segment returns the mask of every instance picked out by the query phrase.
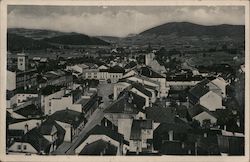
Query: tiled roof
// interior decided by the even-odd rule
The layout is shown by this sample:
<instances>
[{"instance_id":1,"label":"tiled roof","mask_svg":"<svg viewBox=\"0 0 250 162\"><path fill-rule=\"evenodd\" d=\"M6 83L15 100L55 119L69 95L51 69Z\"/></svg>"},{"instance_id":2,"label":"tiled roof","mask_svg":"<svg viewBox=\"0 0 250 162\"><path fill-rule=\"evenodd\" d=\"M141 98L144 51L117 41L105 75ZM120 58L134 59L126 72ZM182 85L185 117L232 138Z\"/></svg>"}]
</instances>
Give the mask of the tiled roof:
<instances>
[{"instance_id":1,"label":"tiled roof","mask_svg":"<svg viewBox=\"0 0 250 162\"><path fill-rule=\"evenodd\" d=\"M152 121L153 120L133 120L132 126L131 129L130 139L133 140L141 140L141 133L142 129L151 129L153 128Z\"/></svg>"},{"instance_id":2,"label":"tiled roof","mask_svg":"<svg viewBox=\"0 0 250 162\"><path fill-rule=\"evenodd\" d=\"M154 105L151 107L146 107L146 115L147 119L151 119L152 120L155 122L164 123L173 123L174 121L174 113L170 108L166 108L161 105L152 104Z\"/></svg>"},{"instance_id":3,"label":"tiled roof","mask_svg":"<svg viewBox=\"0 0 250 162\"><path fill-rule=\"evenodd\" d=\"M127 69L129 69L135 67L137 65L136 62L132 61L130 62L127 64L126 64L124 68Z\"/></svg>"},{"instance_id":4,"label":"tiled roof","mask_svg":"<svg viewBox=\"0 0 250 162\"><path fill-rule=\"evenodd\" d=\"M51 144L50 143L47 139L44 138L42 134L41 134L37 128L34 128L28 132L23 136L21 140L22 142L26 142L32 145L38 152L43 151L46 153L49 153L49 149Z\"/></svg>"},{"instance_id":5,"label":"tiled roof","mask_svg":"<svg viewBox=\"0 0 250 162\"><path fill-rule=\"evenodd\" d=\"M80 155L115 155L117 154L117 150L118 148L110 143L102 140L97 140L99 141L96 141L92 143L88 144L83 148L79 154Z\"/></svg>"},{"instance_id":6,"label":"tiled roof","mask_svg":"<svg viewBox=\"0 0 250 162\"><path fill-rule=\"evenodd\" d=\"M141 68L137 70L139 74L150 78L165 78L165 77L158 73L154 71L149 67L141 67Z\"/></svg>"},{"instance_id":7,"label":"tiled roof","mask_svg":"<svg viewBox=\"0 0 250 162\"><path fill-rule=\"evenodd\" d=\"M188 108L188 112L191 118L192 118L203 112L207 112L209 114L215 117L215 115L206 108L203 106L199 104L197 104L192 107Z\"/></svg>"},{"instance_id":8,"label":"tiled roof","mask_svg":"<svg viewBox=\"0 0 250 162\"><path fill-rule=\"evenodd\" d=\"M107 71L110 73L124 73L125 71L123 68L117 65L113 67L109 67L111 68Z\"/></svg>"},{"instance_id":9,"label":"tiled roof","mask_svg":"<svg viewBox=\"0 0 250 162\"><path fill-rule=\"evenodd\" d=\"M84 137L79 144L79 145L83 142L91 135L105 135L118 142L122 142L128 145L129 144L128 141L125 141L123 135L119 133L118 132L106 127L98 125L97 125L89 131Z\"/></svg>"},{"instance_id":10,"label":"tiled roof","mask_svg":"<svg viewBox=\"0 0 250 162\"><path fill-rule=\"evenodd\" d=\"M52 120L54 120L70 124L74 127L78 127L80 123L82 123L85 119L83 114L79 112L67 109L65 110L63 110L57 111L49 117Z\"/></svg>"},{"instance_id":11,"label":"tiled roof","mask_svg":"<svg viewBox=\"0 0 250 162\"><path fill-rule=\"evenodd\" d=\"M152 97L152 93L145 88L144 85L143 85L139 83L136 83L136 82L132 84L132 88L135 88L144 94L149 97Z\"/></svg>"},{"instance_id":12,"label":"tiled roof","mask_svg":"<svg viewBox=\"0 0 250 162\"><path fill-rule=\"evenodd\" d=\"M29 105L23 108L16 110L15 112L25 117L34 116L42 116L43 114L43 113L36 105L32 104L30 105Z\"/></svg>"},{"instance_id":13,"label":"tiled roof","mask_svg":"<svg viewBox=\"0 0 250 162\"><path fill-rule=\"evenodd\" d=\"M160 151L159 149L160 154L169 155L188 155L188 151L191 150L190 155L194 155L195 153L195 143L183 143L179 141L164 141L162 145L161 146Z\"/></svg>"},{"instance_id":14,"label":"tiled roof","mask_svg":"<svg viewBox=\"0 0 250 162\"><path fill-rule=\"evenodd\" d=\"M63 142L66 131L58 124L53 120L49 119L46 120L46 121L42 123L40 127L38 128L40 133L43 135L51 135L51 132L54 125L57 131L57 136L58 138L56 144L57 142L57 146L58 146Z\"/></svg>"},{"instance_id":15,"label":"tiled roof","mask_svg":"<svg viewBox=\"0 0 250 162\"><path fill-rule=\"evenodd\" d=\"M124 91L120 94L120 95L118 99L111 104L108 108L103 111L106 113L118 113L133 114L137 114L140 110L141 112L142 108L145 104L145 99L142 97L132 92Z\"/></svg>"},{"instance_id":16,"label":"tiled roof","mask_svg":"<svg viewBox=\"0 0 250 162\"><path fill-rule=\"evenodd\" d=\"M203 96L210 91L208 86L201 84L197 84L197 85L190 89L189 91L190 95L191 95L197 99L199 99Z\"/></svg>"}]
</instances>

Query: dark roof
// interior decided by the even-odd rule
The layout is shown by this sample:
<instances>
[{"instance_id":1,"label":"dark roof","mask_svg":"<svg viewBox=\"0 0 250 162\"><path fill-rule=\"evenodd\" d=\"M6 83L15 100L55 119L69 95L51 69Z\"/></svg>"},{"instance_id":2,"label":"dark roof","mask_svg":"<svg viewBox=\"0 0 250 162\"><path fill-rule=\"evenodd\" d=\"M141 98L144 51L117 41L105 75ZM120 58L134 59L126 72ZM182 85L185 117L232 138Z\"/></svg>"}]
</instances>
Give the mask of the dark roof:
<instances>
[{"instance_id":1,"label":"dark roof","mask_svg":"<svg viewBox=\"0 0 250 162\"><path fill-rule=\"evenodd\" d=\"M41 94L43 95L47 95L45 96L52 94L61 90L62 86L59 86L49 85L47 86L42 89L41 90Z\"/></svg>"},{"instance_id":2,"label":"dark roof","mask_svg":"<svg viewBox=\"0 0 250 162\"><path fill-rule=\"evenodd\" d=\"M89 111L91 108L96 107L97 109L97 105L94 105L98 102L99 98L96 93L95 95L90 98L83 106L83 110L85 113Z\"/></svg>"},{"instance_id":3,"label":"dark roof","mask_svg":"<svg viewBox=\"0 0 250 162\"><path fill-rule=\"evenodd\" d=\"M26 142L32 145L38 152L43 151L46 153L49 153L50 145L51 145L49 141L43 137L43 135L41 134L37 128L35 128L29 131L23 136L21 140L22 142Z\"/></svg>"},{"instance_id":4,"label":"dark roof","mask_svg":"<svg viewBox=\"0 0 250 162\"><path fill-rule=\"evenodd\" d=\"M206 108L203 106L199 104L197 104L192 107L188 108L188 112L191 118L192 116L192 118L203 112L206 112L211 115L215 117L215 115Z\"/></svg>"},{"instance_id":5,"label":"dark roof","mask_svg":"<svg viewBox=\"0 0 250 162\"><path fill-rule=\"evenodd\" d=\"M177 117L176 118L175 116L174 121L173 123L161 123L154 131L154 133L164 134L162 133L167 132L171 130L172 130L177 133L181 133L186 132L191 129L193 128L189 125L189 124Z\"/></svg>"},{"instance_id":6,"label":"dark roof","mask_svg":"<svg viewBox=\"0 0 250 162\"><path fill-rule=\"evenodd\" d=\"M84 137L79 144L79 145L83 142L91 135L105 135L109 137L118 142L122 142L128 145L129 145L129 142L124 140L124 139L123 135L114 130L111 129L100 125L97 125L89 131Z\"/></svg>"},{"instance_id":7,"label":"dark roof","mask_svg":"<svg viewBox=\"0 0 250 162\"><path fill-rule=\"evenodd\" d=\"M142 108L145 104L145 99L142 97L132 92L124 91L123 91L118 99L111 104L108 108L103 111L106 113L118 113L133 114L137 114L140 110L141 112Z\"/></svg>"},{"instance_id":8,"label":"dark roof","mask_svg":"<svg viewBox=\"0 0 250 162\"><path fill-rule=\"evenodd\" d=\"M109 67L111 68L107 71L110 73L124 73L125 71L123 68L117 65L113 67Z\"/></svg>"},{"instance_id":9,"label":"dark roof","mask_svg":"<svg viewBox=\"0 0 250 162\"><path fill-rule=\"evenodd\" d=\"M32 116L30 117L38 116L42 116L43 114L43 113L36 105L32 104L30 105L29 105L23 108L16 110L15 112L25 117L28 117Z\"/></svg>"},{"instance_id":10,"label":"dark roof","mask_svg":"<svg viewBox=\"0 0 250 162\"><path fill-rule=\"evenodd\" d=\"M38 128L40 133L43 135L50 135L53 127L54 125L57 131L57 136L58 138L56 144L57 142L57 146L58 146L64 141L64 137L66 132L64 129L65 128L63 128L53 120L49 119L46 120L46 121L42 123L40 127Z\"/></svg>"},{"instance_id":11,"label":"dark roof","mask_svg":"<svg viewBox=\"0 0 250 162\"><path fill-rule=\"evenodd\" d=\"M133 120L131 130L130 139L133 140L141 140L141 130L144 129L151 129L153 128L153 124L152 120Z\"/></svg>"},{"instance_id":12,"label":"dark roof","mask_svg":"<svg viewBox=\"0 0 250 162\"><path fill-rule=\"evenodd\" d=\"M22 137L24 134L24 130L14 130L8 129L7 134L7 136L14 137Z\"/></svg>"},{"instance_id":13,"label":"dark roof","mask_svg":"<svg viewBox=\"0 0 250 162\"><path fill-rule=\"evenodd\" d=\"M127 64L126 64L124 68L126 69L130 69L136 66L138 64L136 62L132 61L130 62Z\"/></svg>"},{"instance_id":14,"label":"dark roof","mask_svg":"<svg viewBox=\"0 0 250 162\"><path fill-rule=\"evenodd\" d=\"M50 120L54 120L70 124L74 127L78 127L80 123L82 123L85 119L83 114L79 112L67 109L65 110L56 111L56 112L50 116L49 115Z\"/></svg>"},{"instance_id":15,"label":"dark roof","mask_svg":"<svg viewBox=\"0 0 250 162\"><path fill-rule=\"evenodd\" d=\"M158 73L152 70L152 68L147 66L148 67L140 67L142 68L138 69L138 73L141 75L151 78L165 78L165 77Z\"/></svg>"},{"instance_id":16,"label":"dark roof","mask_svg":"<svg viewBox=\"0 0 250 162\"><path fill-rule=\"evenodd\" d=\"M80 155L115 155L117 154L117 150L118 148L110 143L102 140L97 140L99 141L96 141L92 143L88 144L83 148L79 154Z\"/></svg>"},{"instance_id":17,"label":"dark roof","mask_svg":"<svg viewBox=\"0 0 250 162\"><path fill-rule=\"evenodd\" d=\"M205 82L201 82L201 84L199 83L195 86L189 90L189 94L196 98L197 99L201 98L202 96L209 92L209 88L205 83L207 82L203 81Z\"/></svg>"},{"instance_id":18,"label":"dark roof","mask_svg":"<svg viewBox=\"0 0 250 162\"><path fill-rule=\"evenodd\" d=\"M173 123L174 121L174 113L171 108L167 108L162 106L162 105L153 104L152 107L146 107L146 115L147 119L150 119L156 122L163 123Z\"/></svg>"},{"instance_id":19,"label":"dark roof","mask_svg":"<svg viewBox=\"0 0 250 162\"><path fill-rule=\"evenodd\" d=\"M195 153L195 143L183 143L179 141L164 141L162 145L161 146L160 151L159 149L160 154L171 155L188 155L188 151L191 150L190 155L194 155Z\"/></svg>"},{"instance_id":20,"label":"dark roof","mask_svg":"<svg viewBox=\"0 0 250 162\"><path fill-rule=\"evenodd\" d=\"M152 97L152 93L145 88L142 84L134 82L133 84L132 82L132 87L130 88L134 88L138 90L144 94L149 97Z\"/></svg>"}]
</instances>

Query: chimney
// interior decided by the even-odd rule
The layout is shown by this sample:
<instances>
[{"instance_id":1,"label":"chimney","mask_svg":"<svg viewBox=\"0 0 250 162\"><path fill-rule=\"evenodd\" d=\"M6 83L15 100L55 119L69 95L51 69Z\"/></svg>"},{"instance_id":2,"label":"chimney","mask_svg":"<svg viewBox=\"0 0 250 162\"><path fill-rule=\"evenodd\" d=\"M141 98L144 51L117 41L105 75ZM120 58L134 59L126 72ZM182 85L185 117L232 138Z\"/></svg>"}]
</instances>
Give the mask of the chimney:
<instances>
[{"instance_id":1,"label":"chimney","mask_svg":"<svg viewBox=\"0 0 250 162\"><path fill-rule=\"evenodd\" d=\"M29 131L29 127L27 123L25 125L24 135L25 134Z\"/></svg>"},{"instance_id":2,"label":"chimney","mask_svg":"<svg viewBox=\"0 0 250 162\"><path fill-rule=\"evenodd\" d=\"M173 130L170 130L168 133L169 137L169 141L173 141Z\"/></svg>"}]
</instances>

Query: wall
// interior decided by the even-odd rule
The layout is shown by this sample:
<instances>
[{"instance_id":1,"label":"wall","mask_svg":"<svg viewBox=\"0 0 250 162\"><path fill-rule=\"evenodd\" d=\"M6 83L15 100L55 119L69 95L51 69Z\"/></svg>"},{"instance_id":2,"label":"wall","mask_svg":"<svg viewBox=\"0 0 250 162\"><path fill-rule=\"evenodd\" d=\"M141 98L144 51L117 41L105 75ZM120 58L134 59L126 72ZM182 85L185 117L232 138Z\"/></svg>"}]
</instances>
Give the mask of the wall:
<instances>
[{"instance_id":1,"label":"wall","mask_svg":"<svg viewBox=\"0 0 250 162\"><path fill-rule=\"evenodd\" d=\"M204 106L205 107L210 111L214 111L219 108L220 110L222 107L222 97L211 91L209 92L200 98L200 105Z\"/></svg>"},{"instance_id":2,"label":"wall","mask_svg":"<svg viewBox=\"0 0 250 162\"><path fill-rule=\"evenodd\" d=\"M63 128L66 132L65 131L64 141L67 142L71 142L71 125L69 124L58 121L56 121L58 125L59 124L62 128L63 126Z\"/></svg>"},{"instance_id":3,"label":"wall","mask_svg":"<svg viewBox=\"0 0 250 162\"><path fill-rule=\"evenodd\" d=\"M44 110L45 115L50 115L51 113L50 114L51 108L51 104L50 106L51 102L51 99L56 98L60 98L64 96L65 92L64 90L60 90L60 91L54 93L47 96L43 96L42 94L41 99L41 104L42 110Z\"/></svg>"},{"instance_id":4,"label":"wall","mask_svg":"<svg viewBox=\"0 0 250 162\"><path fill-rule=\"evenodd\" d=\"M13 91L12 90L16 89L16 74L17 73L13 72L7 70L7 90Z\"/></svg>"},{"instance_id":5,"label":"wall","mask_svg":"<svg viewBox=\"0 0 250 162\"><path fill-rule=\"evenodd\" d=\"M26 130L25 126L27 123L28 127L28 130L30 130L38 126L36 125L39 124L40 126L42 121L40 120L28 120L26 121L20 122L12 124L9 125L9 129L12 130L24 130L24 131Z\"/></svg>"},{"instance_id":6,"label":"wall","mask_svg":"<svg viewBox=\"0 0 250 162\"><path fill-rule=\"evenodd\" d=\"M11 146L10 147L8 150L8 151L19 152L24 152L33 154L37 154L38 153L37 151L31 144L27 143L20 142L16 142ZM19 145L21 145L21 149L19 151L18 146ZM26 144L26 149L24 149L24 147Z\"/></svg>"},{"instance_id":7,"label":"wall","mask_svg":"<svg viewBox=\"0 0 250 162\"><path fill-rule=\"evenodd\" d=\"M83 148L87 145L87 143L89 144L99 140L104 140L102 141L110 142L110 143L118 148L120 147L120 143L118 141L114 140L111 138L105 135L90 135L87 139L76 148L75 153L78 154L80 153Z\"/></svg>"},{"instance_id":8,"label":"wall","mask_svg":"<svg viewBox=\"0 0 250 162\"><path fill-rule=\"evenodd\" d=\"M124 139L128 141L129 141L130 138L131 128L133 120L134 119L129 119L129 118L127 119L118 119L118 131L119 133L124 135Z\"/></svg>"},{"instance_id":9,"label":"wall","mask_svg":"<svg viewBox=\"0 0 250 162\"><path fill-rule=\"evenodd\" d=\"M113 93L114 95L113 100L116 100L118 97L120 93L121 92L127 87L131 84L123 82L122 83L118 83L114 84Z\"/></svg>"},{"instance_id":10,"label":"wall","mask_svg":"<svg viewBox=\"0 0 250 162\"><path fill-rule=\"evenodd\" d=\"M23 102L28 100L26 99L38 97L38 94L29 94L19 93L21 94L16 94L16 102L17 106L19 106L25 103Z\"/></svg>"},{"instance_id":11,"label":"wall","mask_svg":"<svg viewBox=\"0 0 250 162\"><path fill-rule=\"evenodd\" d=\"M198 115L193 118L197 120L202 124L203 122L203 120L208 119L210 119L212 124L217 122L217 119L206 112L203 112Z\"/></svg>"}]
</instances>

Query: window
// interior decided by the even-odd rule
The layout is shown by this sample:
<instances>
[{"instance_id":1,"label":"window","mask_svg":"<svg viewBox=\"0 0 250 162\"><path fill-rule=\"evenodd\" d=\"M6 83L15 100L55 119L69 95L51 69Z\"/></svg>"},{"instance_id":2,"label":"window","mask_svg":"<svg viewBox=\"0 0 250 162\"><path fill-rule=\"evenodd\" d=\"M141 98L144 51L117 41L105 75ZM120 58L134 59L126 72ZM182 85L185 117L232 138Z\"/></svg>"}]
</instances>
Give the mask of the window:
<instances>
[{"instance_id":1,"label":"window","mask_svg":"<svg viewBox=\"0 0 250 162\"><path fill-rule=\"evenodd\" d=\"M24 145L23 148L25 151L27 149L27 145Z\"/></svg>"},{"instance_id":2,"label":"window","mask_svg":"<svg viewBox=\"0 0 250 162\"><path fill-rule=\"evenodd\" d=\"M17 145L17 149L20 150L21 150L21 145Z\"/></svg>"}]
</instances>

